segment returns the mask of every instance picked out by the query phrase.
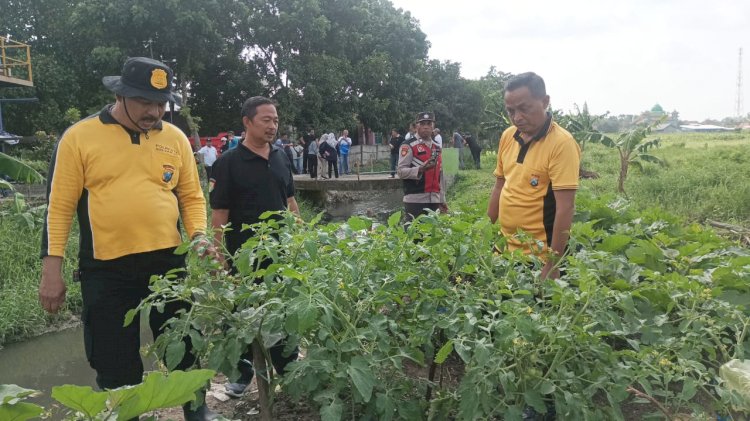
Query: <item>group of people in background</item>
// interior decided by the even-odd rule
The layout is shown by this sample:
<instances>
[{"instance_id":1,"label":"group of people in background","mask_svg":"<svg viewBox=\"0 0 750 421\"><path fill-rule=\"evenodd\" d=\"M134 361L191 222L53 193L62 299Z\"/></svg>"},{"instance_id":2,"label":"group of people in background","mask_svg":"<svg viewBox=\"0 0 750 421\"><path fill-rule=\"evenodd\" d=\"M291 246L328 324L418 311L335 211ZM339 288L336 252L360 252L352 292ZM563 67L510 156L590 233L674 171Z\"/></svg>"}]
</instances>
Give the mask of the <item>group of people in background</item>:
<instances>
[{"instance_id":1,"label":"group of people in background","mask_svg":"<svg viewBox=\"0 0 750 421\"><path fill-rule=\"evenodd\" d=\"M327 164L327 176L321 174L319 178L328 179L334 177L339 179L339 174L351 174L349 163L349 154L352 143L348 130L343 130L338 138L333 132L325 133L318 138L316 137L314 129L310 129L307 134L299 138L297 144L301 149L301 155L298 155L298 174L309 174L312 179L318 179L318 167Z\"/></svg>"}]
</instances>

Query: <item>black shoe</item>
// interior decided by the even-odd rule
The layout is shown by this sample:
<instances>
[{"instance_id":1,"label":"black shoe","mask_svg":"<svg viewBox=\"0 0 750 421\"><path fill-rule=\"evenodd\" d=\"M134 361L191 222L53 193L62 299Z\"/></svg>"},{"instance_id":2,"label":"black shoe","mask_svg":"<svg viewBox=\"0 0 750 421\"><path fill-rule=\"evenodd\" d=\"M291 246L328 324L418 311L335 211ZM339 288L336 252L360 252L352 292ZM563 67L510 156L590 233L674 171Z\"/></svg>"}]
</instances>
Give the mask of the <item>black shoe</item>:
<instances>
[{"instance_id":1,"label":"black shoe","mask_svg":"<svg viewBox=\"0 0 750 421\"><path fill-rule=\"evenodd\" d=\"M235 398L240 398L243 396L248 385L247 383L238 382L236 383L229 383L225 384L225 395Z\"/></svg>"},{"instance_id":2,"label":"black shoe","mask_svg":"<svg viewBox=\"0 0 750 421\"><path fill-rule=\"evenodd\" d=\"M205 402L203 404L194 410L191 410L191 402L183 406L183 412L185 421L210 421L219 418L219 414L214 412L209 409Z\"/></svg>"}]
</instances>

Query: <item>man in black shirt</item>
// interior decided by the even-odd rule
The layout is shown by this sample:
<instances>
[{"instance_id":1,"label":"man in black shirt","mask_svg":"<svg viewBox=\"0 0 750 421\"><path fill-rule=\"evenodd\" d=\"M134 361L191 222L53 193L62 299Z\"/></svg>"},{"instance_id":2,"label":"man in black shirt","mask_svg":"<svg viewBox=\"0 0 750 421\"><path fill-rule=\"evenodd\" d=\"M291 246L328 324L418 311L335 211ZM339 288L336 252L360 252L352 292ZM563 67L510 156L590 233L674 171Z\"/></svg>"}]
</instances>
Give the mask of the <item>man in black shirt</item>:
<instances>
[{"instance_id":1,"label":"man in black shirt","mask_svg":"<svg viewBox=\"0 0 750 421\"><path fill-rule=\"evenodd\" d=\"M391 131L391 137L389 141L390 153L390 157L391 173L390 178L395 178L396 168L398 161L399 148L403 140L403 139L395 127Z\"/></svg>"},{"instance_id":2,"label":"man in black shirt","mask_svg":"<svg viewBox=\"0 0 750 421\"><path fill-rule=\"evenodd\" d=\"M316 138L314 129L310 128L307 134L303 137L304 143L303 169L303 174L308 174L308 165L310 161L315 160L317 166L317 155L312 158L308 157L309 148L311 144L317 140Z\"/></svg>"},{"instance_id":3,"label":"man in black shirt","mask_svg":"<svg viewBox=\"0 0 750 421\"><path fill-rule=\"evenodd\" d=\"M214 165L212 178L210 184L210 203L212 210L212 226L216 230L215 242L221 245L222 239L221 227L230 222L232 229L226 233L226 247L231 256L254 234L253 230L241 230L242 225L257 223L264 212L287 210L299 214L298 205L294 196L294 185L291 165L284 151L273 145L275 135L278 128L278 115L274 104L270 99L262 97L252 97L245 101L242 108L242 118L246 136L238 147L230 150L221 156ZM252 355L249 348L241 357L239 368L241 376L237 383L226 384L227 394L237 397L241 396L254 375L252 368L246 361L252 361ZM297 351L288 356L283 355L284 343L279 343L269 350L275 370L283 375L285 365L297 358ZM232 264L231 271L236 273L236 267Z\"/></svg>"},{"instance_id":4,"label":"man in black shirt","mask_svg":"<svg viewBox=\"0 0 750 421\"><path fill-rule=\"evenodd\" d=\"M468 133L466 133L463 135L465 144L469 146L475 165L476 169L481 169L480 163L481 151L481 147L478 142L474 139L472 135Z\"/></svg>"}]
</instances>

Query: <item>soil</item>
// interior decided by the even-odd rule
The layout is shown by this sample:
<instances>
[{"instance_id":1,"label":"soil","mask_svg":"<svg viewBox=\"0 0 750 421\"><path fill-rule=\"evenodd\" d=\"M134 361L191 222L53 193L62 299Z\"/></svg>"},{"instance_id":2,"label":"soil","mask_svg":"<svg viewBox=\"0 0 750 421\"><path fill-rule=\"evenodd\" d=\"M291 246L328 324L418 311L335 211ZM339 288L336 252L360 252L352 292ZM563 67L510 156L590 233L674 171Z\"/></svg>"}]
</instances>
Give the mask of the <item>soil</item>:
<instances>
[{"instance_id":1,"label":"soil","mask_svg":"<svg viewBox=\"0 0 750 421\"><path fill-rule=\"evenodd\" d=\"M206 402L211 410L220 414L230 420L236 420L249 421L260 420L257 385L254 378L242 399L234 398L224 394L224 384L228 381L224 375L217 375L212 381L206 396ZM283 392L279 392L275 396L273 420L278 421L306 421L319 420L318 410L306 403L296 401ZM181 421L185 419L181 408L168 408L154 411L148 415L154 415L158 419Z\"/></svg>"}]
</instances>

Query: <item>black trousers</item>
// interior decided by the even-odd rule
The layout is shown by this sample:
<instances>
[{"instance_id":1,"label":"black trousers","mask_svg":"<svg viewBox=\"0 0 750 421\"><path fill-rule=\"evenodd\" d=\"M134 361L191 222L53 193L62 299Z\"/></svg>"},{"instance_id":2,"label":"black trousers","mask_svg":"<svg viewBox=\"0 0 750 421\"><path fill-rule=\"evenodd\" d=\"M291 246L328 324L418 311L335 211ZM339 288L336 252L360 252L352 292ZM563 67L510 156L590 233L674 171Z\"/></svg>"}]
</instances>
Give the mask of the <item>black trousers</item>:
<instances>
[{"instance_id":1,"label":"black trousers","mask_svg":"<svg viewBox=\"0 0 750 421\"><path fill-rule=\"evenodd\" d=\"M420 215L427 214L428 210L437 211L441 205L438 203L408 203L404 202L405 210L405 214L406 222L410 222Z\"/></svg>"},{"instance_id":2,"label":"black trousers","mask_svg":"<svg viewBox=\"0 0 750 421\"><path fill-rule=\"evenodd\" d=\"M328 167L328 178L331 178L333 171L335 174L335 178L338 178L339 176L338 159L337 159L333 161L327 161Z\"/></svg>"},{"instance_id":3,"label":"black trousers","mask_svg":"<svg viewBox=\"0 0 750 421\"><path fill-rule=\"evenodd\" d=\"M280 375L284 375L286 366L290 363L297 360L299 355L299 348L293 349L290 354L285 356L283 350L284 352L285 345L283 341L269 348L269 353L274 369ZM240 377L239 382L245 384L249 384L254 376L254 370L252 365L253 359L253 354L250 346L242 355L240 361L238 364L238 368L240 372Z\"/></svg>"},{"instance_id":4,"label":"black trousers","mask_svg":"<svg viewBox=\"0 0 750 421\"><path fill-rule=\"evenodd\" d=\"M306 160L308 167L307 167L311 178L315 180L318 176L318 160L316 155L306 155Z\"/></svg>"},{"instance_id":5,"label":"black trousers","mask_svg":"<svg viewBox=\"0 0 750 421\"><path fill-rule=\"evenodd\" d=\"M80 265L80 274L83 304L84 341L87 359L90 365L97 372L96 382L101 389L109 389L141 383L144 369L140 354L140 325L138 316L127 328L123 326L125 315L129 310L135 308L150 292L148 286L150 276L164 274L171 269L185 266L184 256L173 255L174 248L131 255L108 261L82 259ZM163 333L163 324L181 309L189 309L189 303L174 302L167 305L162 313L155 310L150 313L149 325L155 338ZM186 353L176 369L184 370L190 368L195 362L189 337L185 337Z\"/></svg>"},{"instance_id":6,"label":"black trousers","mask_svg":"<svg viewBox=\"0 0 750 421\"><path fill-rule=\"evenodd\" d=\"M471 153L473 158L476 169L481 169L481 149L476 148L478 149L471 149Z\"/></svg>"},{"instance_id":7,"label":"black trousers","mask_svg":"<svg viewBox=\"0 0 750 421\"><path fill-rule=\"evenodd\" d=\"M283 340L268 349L272 364L275 370L279 375L283 375L286 367L289 363L297 360L299 355L299 348L295 347L288 355L284 355L285 342ZM237 364L237 368L240 373L239 383L249 384L254 376L252 346L248 345L244 353L240 356L240 360ZM269 259L263 261L260 265L261 268L266 268L273 262ZM239 273L235 265L231 265L230 272L235 275ZM263 278L256 278L253 283L259 284L263 282ZM317 162L315 162L315 168L317 168ZM314 162L311 158L310 163Z\"/></svg>"}]
</instances>

